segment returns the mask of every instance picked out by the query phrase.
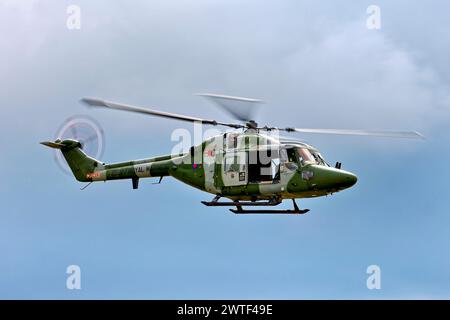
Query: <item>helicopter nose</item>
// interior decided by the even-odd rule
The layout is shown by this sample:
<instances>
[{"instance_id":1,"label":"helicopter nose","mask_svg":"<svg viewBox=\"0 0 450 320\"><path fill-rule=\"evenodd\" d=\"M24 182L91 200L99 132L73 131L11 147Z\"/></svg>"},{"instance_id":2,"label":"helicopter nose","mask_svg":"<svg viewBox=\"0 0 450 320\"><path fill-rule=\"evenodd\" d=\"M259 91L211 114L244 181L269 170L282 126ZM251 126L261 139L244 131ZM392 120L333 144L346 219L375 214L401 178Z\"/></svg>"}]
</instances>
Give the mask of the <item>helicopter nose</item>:
<instances>
[{"instance_id":1,"label":"helicopter nose","mask_svg":"<svg viewBox=\"0 0 450 320\"><path fill-rule=\"evenodd\" d=\"M353 173L342 170L340 171L343 171L339 173L340 177L340 183L339 183L342 187L343 188L349 188L356 184L357 180L357 176L354 174Z\"/></svg>"},{"instance_id":2,"label":"helicopter nose","mask_svg":"<svg viewBox=\"0 0 450 320\"><path fill-rule=\"evenodd\" d=\"M357 181L357 177L353 173L343 170L334 168L326 167L316 167L314 171L314 175L311 181L312 184L315 188L323 190L341 190L349 188L353 186Z\"/></svg>"}]
</instances>

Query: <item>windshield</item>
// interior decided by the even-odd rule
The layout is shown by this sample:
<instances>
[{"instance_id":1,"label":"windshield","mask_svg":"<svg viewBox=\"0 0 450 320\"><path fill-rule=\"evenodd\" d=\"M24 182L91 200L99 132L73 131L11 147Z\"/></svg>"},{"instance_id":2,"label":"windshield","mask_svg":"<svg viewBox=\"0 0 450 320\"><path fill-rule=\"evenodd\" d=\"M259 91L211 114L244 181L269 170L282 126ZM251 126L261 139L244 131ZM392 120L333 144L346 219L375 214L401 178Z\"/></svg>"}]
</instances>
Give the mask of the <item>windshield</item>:
<instances>
[{"instance_id":1,"label":"windshield","mask_svg":"<svg viewBox=\"0 0 450 320\"><path fill-rule=\"evenodd\" d=\"M310 164L314 164L328 166L328 165L320 153L310 150L306 148L296 148L298 159L300 163L302 166Z\"/></svg>"},{"instance_id":2,"label":"windshield","mask_svg":"<svg viewBox=\"0 0 450 320\"><path fill-rule=\"evenodd\" d=\"M304 148L296 148L297 152L297 155L299 159L300 164L303 166L307 164L312 164L316 163L316 161L315 159L308 149Z\"/></svg>"},{"instance_id":3,"label":"windshield","mask_svg":"<svg viewBox=\"0 0 450 320\"><path fill-rule=\"evenodd\" d=\"M314 157L317 164L320 165L329 166L327 162L324 159L320 153L316 152L311 152L312 156Z\"/></svg>"},{"instance_id":4,"label":"windshield","mask_svg":"<svg viewBox=\"0 0 450 320\"><path fill-rule=\"evenodd\" d=\"M302 166L310 164L314 164L326 166L329 166L321 154L317 151L312 149L296 147L292 148L280 149L280 156L282 163L296 163Z\"/></svg>"}]
</instances>

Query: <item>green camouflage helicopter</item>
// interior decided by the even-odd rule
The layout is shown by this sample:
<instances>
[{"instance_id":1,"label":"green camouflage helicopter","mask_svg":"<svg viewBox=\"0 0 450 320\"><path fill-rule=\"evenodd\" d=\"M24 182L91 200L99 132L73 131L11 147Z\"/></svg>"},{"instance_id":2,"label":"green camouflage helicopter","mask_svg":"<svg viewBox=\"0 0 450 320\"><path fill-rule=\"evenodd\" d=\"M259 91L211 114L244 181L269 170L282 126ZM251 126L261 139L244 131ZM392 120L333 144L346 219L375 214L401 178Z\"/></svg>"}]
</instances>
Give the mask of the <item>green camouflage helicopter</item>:
<instances>
[{"instance_id":1,"label":"green camouflage helicopter","mask_svg":"<svg viewBox=\"0 0 450 320\"><path fill-rule=\"evenodd\" d=\"M133 189L137 189L140 178L159 177L159 183L166 176L171 176L191 186L215 195L211 201L201 201L205 206L226 206L237 207L229 210L238 214L258 213L281 214L304 214L310 209L300 209L294 199L325 196L352 187L357 181L356 175L342 169L339 162L333 167L328 164L316 148L298 140L282 138L272 132L290 132L409 138L424 138L416 131L377 131L355 130L261 127L250 117L250 112L261 100L212 94L199 94L214 101L237 119L239 123L228 123L165 112L90 98L81 99L87 106L114 109L214 126L222 126L235 129L204 140L200 145L192 146L188 152L161 156L140 160L106 164L87 155L83 151L82 142L73 139L57 140L53 142L41 142L43 145L60 150L77 180L81 182L91 182L125 179L131 179ZM292 199L294 209L286 210L270 210L262 207L273 207L281 204L284 199ZM258 207L254 210L244 209L244 207ZM230 201L218 201L223 197Z\"/></svg>"}]
</instances>

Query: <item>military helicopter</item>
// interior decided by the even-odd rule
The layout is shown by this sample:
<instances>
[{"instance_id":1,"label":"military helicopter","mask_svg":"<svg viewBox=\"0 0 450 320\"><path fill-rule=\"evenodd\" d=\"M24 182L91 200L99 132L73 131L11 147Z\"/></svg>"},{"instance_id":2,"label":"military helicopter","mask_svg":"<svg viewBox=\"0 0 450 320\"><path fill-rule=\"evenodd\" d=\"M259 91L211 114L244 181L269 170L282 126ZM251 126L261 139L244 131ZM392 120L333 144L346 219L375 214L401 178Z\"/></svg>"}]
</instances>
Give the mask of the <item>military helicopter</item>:
<instances>
[{"instance_id":1,"label":"military helicopter","mask_svg":"<svg viewBox=\"0 0 450 320\"><path fill-rule=\"evenodd\" d=\"M424 138L421 134L415 131L381 131L326 129L310 129L289 127L283 128L268 126L261 126L251 118L251 112L262 100L206 93L200 95L214 101L238 121L230 123L166 112L92 98L82 98L82 102L91 107L112 109L212 126L219 126L233 129L207 139L200 144L191 147L188 152L166 155L140 160L106 164L87 155L83 150L82 142L72 139L41 142L45 146L60 150L76 179L81 182L93 182L123 179L131 179L133 189L137 189L141 178L158 177L160 183L163 177L170 176L191 186L215 195L211 201L201 201L205 206L237 207L229 210L237 214L304 214L310 210L297 207L296 199L317 197L329 195L351 187L357 182L357 177L352 173L341 169L341 163L337 162L333 168L328 164L317 148L299 140L280 137L272 132L305 133L390 137L399 138ZM285 198L293 201L293 209L285 210L267 209L279 205ZM257 207L253 210L243 209L247 207ZM219 201L222 197L229 201Z\"/></svg>"}]
</instances>

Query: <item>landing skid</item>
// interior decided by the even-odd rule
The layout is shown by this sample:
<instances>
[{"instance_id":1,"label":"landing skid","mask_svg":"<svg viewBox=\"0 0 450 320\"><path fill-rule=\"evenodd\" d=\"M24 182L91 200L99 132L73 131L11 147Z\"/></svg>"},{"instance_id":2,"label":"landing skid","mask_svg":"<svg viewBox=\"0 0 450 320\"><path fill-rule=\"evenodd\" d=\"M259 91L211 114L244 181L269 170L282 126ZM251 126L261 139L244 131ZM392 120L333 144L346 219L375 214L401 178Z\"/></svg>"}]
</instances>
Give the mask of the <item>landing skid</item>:
<instances>
[{"instance_id":1,"label":"landing skid","mask_svg":"<svg viewBox=\"0 0 450 320\"><path fill-rule=\"evenodd\" d=\"M243 202L239 201L219 202L220 196L216 196L211 202L203 201L201 202L207 206L236 206L236 209L228 209L232 212L236 214L304 214L310 211L309 209L299 209L294 199L292 199L294 208L290 210L273 210L263 209L247 210L241 207L248 206L278 206L282 201L278 199L274 199L262 202Z\"/></svg>"},{"instance_id":2,"label":"landing skid","mask_svg":"<svg viewBox=\"0 0 450 320\"><path fill-rule=\"evenodd\" d=\"M232 212L236 214L304 214L310 211L309 209L299 210L247 210L240 208L237 209L228 209Z\"/></svg>"}]
</instances>

